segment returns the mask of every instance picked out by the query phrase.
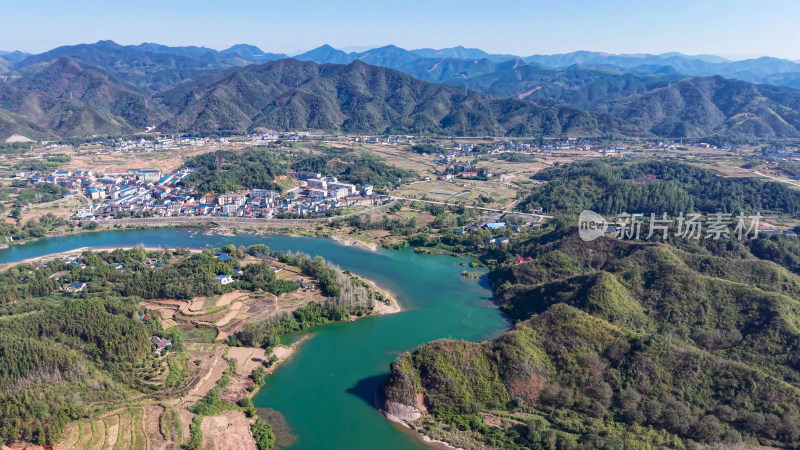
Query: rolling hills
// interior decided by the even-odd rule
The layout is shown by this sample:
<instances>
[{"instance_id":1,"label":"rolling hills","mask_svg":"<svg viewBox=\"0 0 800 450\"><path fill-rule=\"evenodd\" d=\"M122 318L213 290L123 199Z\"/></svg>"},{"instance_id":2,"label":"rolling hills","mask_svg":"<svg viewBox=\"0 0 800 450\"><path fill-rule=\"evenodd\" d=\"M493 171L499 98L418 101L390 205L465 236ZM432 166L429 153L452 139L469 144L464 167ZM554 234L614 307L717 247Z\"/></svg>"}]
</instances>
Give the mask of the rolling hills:
<instances>
[{"instance_id":1,"label":"rolling hills","mask_svg":"<svg viewBox=\"0 0 800 450\"><path fill-rule=\"evenodd\" d=\"M800 137L800 117L797 109L800 104L800 91L783 87L754 84L715 76L690 78L648 92L609 102L607 111L616 116L630 121L658 135L672 137L692 137L716 135L725 135L745 137ZM594 108L601 111L606 108Z\"/></svg>"},{"instance_id":2,"label":"rolling hills","mask_svg":"<svg viewBox=\"0 0 800 450\"><path fill-rule=\"evenodd\" d=\"M226 72L222 77L206 78L177 87L177 92L166 92L161 99L175 116L159 126L162 130L194 133L241 132L261 127L275 129L318 129L368 133L443 133L461 135L592 135L602 133L637 134L638 130L617 119L605 114L598 115L563 106L545 107L513 99L493 99L477 93L444 85L427 83L393 70L368 65L358 60L347 65L318 64L285 59L260 65L254 65Z\"/></svg>"},{"instance_id":3,"label":"rolling hills","mask_svg":"<svg viewBox=\"0 0 800 450\"><path fill-rule=\"evenodd\" d=\"M15 114L23 116L52 134L60 136L69 136L99 134L123 134L136 132L159 123L167 117L164 108L141 93L135 88L96 68L84 66L66 57L62 57L54 61L31 65L19 71L20 76L0 85L0 107Z\"/></svg>"},{"instance_id":4,"label":"rolling hills","mask_svg":"<svg viewBox=\"0 0 800 450\"><path fill-rule=\"evenodd\" d=\"M579 209L592 209L606 214L643 211L726 211L736 213L768 210L792 213L800 203L797 193L781 185L718 176L684 163L596 161L547 168L539 179L547 182L531 193L534 204L565 206L569 222L556 221L554 228L515 234L506 246L483 248L483 260L496 262L488 276L497 303L516 325L495 339L477 343L448 340L435 341L398 357L381 389L383 410L432 438L463 448L734 448L752 446L796 448L800 435L800 280L796 261L800 250L797 240L779 236L750 239L681 238L672 233L666 238L626 240L605 236L586 243L571 223ZM652 174L651 183L637 183L645 174Z\"/></svg>"},{"instance_id":5,"label":"rolling hills","mask_svg":"<svg viewBox=\"0 0 800 450\"><path fill-rule=\"evenodd\" d=\"M588 243L581 241L574 229L550 232L517 244L510 253L533 256L532 261L503 266L492 272L491 279L501 308L519 322L497 339L480 343L440 340L399 356L382 388L385 410L408 421L434 439L443 439L462 448L547 446L557 441L567 448L640 447L690 448L698 444L728 447L743 443L791 448L800 438L800 373L797 349L800 344L800 303L797 298L800 280L776 264L756 258L744 246L728 243L690 246L679 249L669 243L643 243L604 238Z\"/></svg>"}]
</instances>

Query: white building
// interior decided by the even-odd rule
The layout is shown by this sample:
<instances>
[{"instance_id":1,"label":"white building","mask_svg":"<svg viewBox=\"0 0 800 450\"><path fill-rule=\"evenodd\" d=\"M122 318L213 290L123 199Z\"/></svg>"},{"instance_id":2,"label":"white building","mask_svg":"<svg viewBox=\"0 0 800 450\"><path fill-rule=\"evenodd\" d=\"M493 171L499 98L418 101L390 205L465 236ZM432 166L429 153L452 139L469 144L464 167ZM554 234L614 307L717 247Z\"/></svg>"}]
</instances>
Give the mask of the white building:
<instances>
[{"instance_id":1,"label":"white building","mask_svg":"<svg viewBox=\"0 0 800 450\"><path fill-rule=\"evenodd\" d=\"M313 197L322 198L327 196L328 192L326 189L308 189L308 195L309 197Z\"/></svg>"},{"instance_id":2,"label":"white building","mask_svg":"<svg viewBox=\"0 0 800 450\"><path fill-rule=\"evenodd\" d=\"M328 188L328 184L326 180L320 179L308 179L307 181L306 179L307 187L309 188L322 189L326 189Z\"/></svg>"},{"instance_id":3,"label":"white building","mask_svg":"<svg viewBox=\"0 0 800 450\"><path fill-rule=\"evenodd\" d=\"M141 180L147 182L155 182L161 179L162 175L160 170L143 170L139 172L138 177Z\"/></svg>"},{"instance_id":4,"label":"white building","mask_svg":"<svg viewBox=\"0 0 800 450\"><path fill-rule=\"evenodd\" d=\"M250 192L250 197L254 199L273 199L279 197L279 194L271 190L265 189L252 189Z\"/></svg>"},{"instance_id":5,"label":"white building","mask_svg":"<svg viewBox=\"0 0 800 450\"><path fill-rule=\"evenodd\" d=\"M338 182L330 182L332 183L328 183L328 188L332 190L335 189L347 189L348 193L348 195L357 193L356 185L346 183Z\"/></svg>"},{"instance_id":6,"label":"white building","mask_svg":"<svg viewBox=\"0 0 800 450\"><path fill-rule=\"evenodd\" d=\"M331 196L335 199L343 198L348 196L350 193L349 189L345 188L339 188L337 189L331 189Z\"/></svg>"},{"instance_id":7,"label":"white building","mask_svg":"<svg viewBox=\"0 0 800 450\"><path fill-rule=\"evenodd\" d=\"M234 204L237 206L243 206L246 202L246 196L239 194L233 194L229 195L222 195L218 196L217 202L221 205L228 204Z\"/></svg>"}]
</instances>

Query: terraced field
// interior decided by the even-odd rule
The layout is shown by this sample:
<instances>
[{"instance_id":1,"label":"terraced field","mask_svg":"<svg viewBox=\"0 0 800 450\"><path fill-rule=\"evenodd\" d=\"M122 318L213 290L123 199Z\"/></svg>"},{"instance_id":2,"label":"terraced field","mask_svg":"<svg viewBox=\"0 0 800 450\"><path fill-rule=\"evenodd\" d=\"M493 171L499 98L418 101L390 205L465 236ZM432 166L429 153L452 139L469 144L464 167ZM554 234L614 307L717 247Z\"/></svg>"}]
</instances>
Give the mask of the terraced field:
<instances>
[{"instance_id":1,"label":"terraced field","mask_svg":"<svg viewBox=\"0 0 800 450\"><path fill-rule=\"evenodd\" d=\"M159 420L164 408L158 405L134 406L116 411L97 418L75 422L68 426L60 442L53 446L54 450L126 450L131 449L140 450L151 449L166 450L176 448L175 444L164 439L159 430Z\"/></svg>"},{"instance_id":2,"label":"terraced field","mask_svg":"<svg viewBox=\"0 0 800 450\"><path fill-rule=\"evenodd\" d=\"M119 427L116 441L111 444L110 448L114 450L121 450L131 448L132 441L131 426L131 416L130 412L127 408L119 414Z\"/></svg>"},{"instance_id":3,"label":"terraced field","mask_svg":"<svg viewBox=\"0 0 800 450\"><path fill-rule=\"evenodd\" d=\"M103 449L113 449L114 445L118 439L118 435L120 422L120 415L113 415L105 418L103 420L106 426L106 434Z\"/></svg>"}]
</instances>

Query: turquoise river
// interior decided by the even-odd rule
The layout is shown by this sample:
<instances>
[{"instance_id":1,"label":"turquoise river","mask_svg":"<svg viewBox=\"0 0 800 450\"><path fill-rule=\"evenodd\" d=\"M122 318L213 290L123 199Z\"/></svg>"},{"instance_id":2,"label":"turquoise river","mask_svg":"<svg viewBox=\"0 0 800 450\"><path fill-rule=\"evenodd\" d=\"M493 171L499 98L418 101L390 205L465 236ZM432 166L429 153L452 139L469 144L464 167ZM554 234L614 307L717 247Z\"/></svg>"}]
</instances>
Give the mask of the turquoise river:
<instances>
[{"instance_id":1,"label":"turquoise river","mask_svg":"<svg viewBox=\"0 0 800 450\"><path fill-rule=\"evenodd\" d=\"M401 313L327 325L313 329L310 338L301 344L295 355L268 378L266 386L255 398L256 407L277 410L285 419L289 431L282 429L284 446L294 449L412 449L425 447L419 438L402 427L384 419L373 406L373 397L377 387L388 373L389 365L401 353L440 338L479 340L495 337L510 324L490 301L491 292L483 276L478 280L460 277L463 259L444 256L417 254L408 250L369 250L341 245L329 239L247 234L225 236L203 230L165 228L88 233L45 239L0 250L0 263L13 262L82 247L111 248L128 246L202 248L263 243L276 250L302 251L311 255L319 255L343 268L366 277L393 292L404 309Z\"/></svg>"}]
</instances>

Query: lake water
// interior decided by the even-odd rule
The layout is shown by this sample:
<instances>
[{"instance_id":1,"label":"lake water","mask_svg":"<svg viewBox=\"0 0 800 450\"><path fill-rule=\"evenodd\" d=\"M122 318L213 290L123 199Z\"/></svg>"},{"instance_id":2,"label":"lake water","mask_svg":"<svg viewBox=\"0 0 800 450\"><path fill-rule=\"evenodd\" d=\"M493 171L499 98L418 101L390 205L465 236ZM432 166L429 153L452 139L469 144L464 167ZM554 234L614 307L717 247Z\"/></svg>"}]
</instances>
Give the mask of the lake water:
<instances>
[{"instance_id":1,"label":"lake water","mask_svg":"<svg viewBox=\"0 0 800 450\"><path fill-rule=\"evenodd\" d=\"M400 426L384 419L375 409L372 403L376 388L388 373L390 363L401 353L440 338L479 340L495 337L508 327L508 322L490 301L491 293L484 276L478 280L461 277L463 259L446 256L417 254L407 250L384 250L372 251L341 245L329 239L245 234L230 236L210 234L203 230L165 228L122 231L107 231L44 239L0 251L0 263L12 262L81 247L109 248L128 246L203 248L263 243L276 250L302 251L313 256L319 255L345 269L366 277L393 292L404 309L401 313L327 325L310 331L311 338L301 344L296 354L272 375L254 400L256 407L273 409L282 414L294 439L288 447L294 449L379 449L383 450L425 448L420 440Z\"/></svg>"}]
</instances>

